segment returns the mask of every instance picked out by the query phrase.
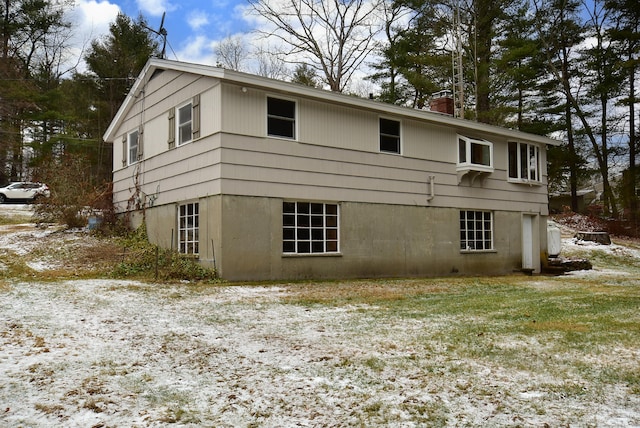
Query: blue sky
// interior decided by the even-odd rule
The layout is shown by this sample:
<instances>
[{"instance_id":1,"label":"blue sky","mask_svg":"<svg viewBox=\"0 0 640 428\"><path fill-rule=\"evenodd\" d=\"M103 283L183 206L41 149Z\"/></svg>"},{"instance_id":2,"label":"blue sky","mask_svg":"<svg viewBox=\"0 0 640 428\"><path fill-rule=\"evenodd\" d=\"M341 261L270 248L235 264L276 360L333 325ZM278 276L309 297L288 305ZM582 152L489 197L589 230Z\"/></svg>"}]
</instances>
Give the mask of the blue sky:
<instances>
[{"instance_id":1,"label":"blue sky","mask_svg":"<svg viewBox=\"0 0 640 428\"><path fill-rule=\"evenodd\" d=\"M158 29L162 15L166 11L164 26L168 32L167 58L209 64L215 64L214 46L217 42L234 34L251 32L254 20L246 14L247 0L76 0L74 10L68 12L74 27L74 38L79 49L89 41L107 33L109 24L113 22L118 12L122 12L134 19L141 13L147 20L151 28Z\"/></svg>"}]
</instances>

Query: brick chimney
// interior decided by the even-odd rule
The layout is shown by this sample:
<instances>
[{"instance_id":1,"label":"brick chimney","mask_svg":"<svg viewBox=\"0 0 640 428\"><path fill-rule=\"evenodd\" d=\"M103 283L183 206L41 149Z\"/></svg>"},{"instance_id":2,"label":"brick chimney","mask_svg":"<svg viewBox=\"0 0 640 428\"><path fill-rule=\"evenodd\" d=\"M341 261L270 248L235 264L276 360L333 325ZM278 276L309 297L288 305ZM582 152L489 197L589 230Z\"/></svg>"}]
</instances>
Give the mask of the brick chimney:
<instances>
[{"instance_id":1,"label":"brick chimney","mask_svg":"<svg viewBox=\"0 0 640 428\"><path fill-rule=\"evenodd\" d=\"M430 109L431 111L445 114L453 116L454 112L454 103L452 93L452 91L448 90L443 90L433 94L430 103Z\"/></svg>"}]
</instances>

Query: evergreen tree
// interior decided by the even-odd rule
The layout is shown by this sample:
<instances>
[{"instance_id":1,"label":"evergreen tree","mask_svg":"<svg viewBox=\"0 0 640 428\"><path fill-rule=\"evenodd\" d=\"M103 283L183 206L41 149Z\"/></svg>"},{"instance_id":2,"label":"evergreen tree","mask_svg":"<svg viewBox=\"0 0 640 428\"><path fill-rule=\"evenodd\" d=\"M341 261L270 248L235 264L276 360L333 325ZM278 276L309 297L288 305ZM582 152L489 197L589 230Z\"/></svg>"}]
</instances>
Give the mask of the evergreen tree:
<instances>
[{"instance_id":1,"label":"evergreen tree","mask_svg":"<svg viewBox=\"0 0 640 428\"><path fill-rule=\"evenodd\" d=\"M503 34L498 41L495 57L494 92L493 98L494 122L523 131L539 134L545 134L549 132L548 121L542 120L538 114L540 107L540 91L538 85L544 74L544 64L541 60L541 46L536 37L533 25L533 19L526 5L521 5L518 10L505 21L502 31Z\"/></svg>"},{"instance_id":2,"label":"evergreen tree","mask_svg":"<svg viewBox=\"0 0 640 428\"><path fill-rule=\"evenodd\" d=\"M97 107L102 110L108 119L107 123L114 117L132 85L149 58L160 55L158 43L148 28L146 20L140 15L135 22L125 15L119 12L114 23L110 24L110 32L106 37L92 42L89 51L85 57L90 72L97 77Z\"/></svg>"},{"instance_id":3,"label":"evergreen tree","mask_svg":"<svg viewBox=\"0 0 640 428\"><path fill-rule=\"evenodd\" d=\"M31 178L31 172L27 167L28 158L23 157L30 152L25 149L25 137L30 133L38 135L36 117L42 110L47 110L46 99L43 94L50 90L54 89L64 71L59 69L61 61L65 54L70 24L64 20L63 11L70 1L36 0L24 0L20 1L4 0L0 5L0 98L2 102L0 109L0 130L2 137L0 144L0 182L12 181Z\"/></svg>"},{"instance_id":4,"label":"evergreen tree","mask_svg":"<svg viewBox=\"0 0 640 428\"><path fill-rule=\"evenodd\" d=\"M291 82L300 84L311 87L318 88L320 85L319 79L315 70L306 64L300 64L295 68Z\"/></svg>"},{"instance_id":5,"label":"evergreen tree","mask_svg":"<svg viewBox=\"0 0 640 428\"><path fill-rule=\"evenodd\" d=\"M606 0L605 7L612 12L611 18L614 24L608 30L610 38L618 44L621 53L619 64L620 69L627 77L622 89L624 97L621 101L621 105L626 105L628 112L628 124L627 131L629 136L628 141L629 168L627 173L624 195L625 206L629 208L631 222L636 223L638 219L638 196L635 190L637 186L638 175L637 168L637 158L638 146L636 125L636 76L640 61L640 10L636 0Z\"/></svg>"},{"instance_id":6,"label":"evergreen tree","mask_svg":"<svg viewBox=\"0 0 640 428\"><path fill-rule=\"evenodd\" d=\"M444 41L450 36L451 25L450 16L450 8L434 1L400 0L394 4L395 12L388 14L388 21L385 26L387 37L387 44L381 51L383 56L382 67L377 67L378 72L370 78L382 84L383 92L380 99L388 102L422 108L427 104L432 93L452 87L451 70L451 47L447 48ZM393 20L399 18L406 19L406 11L409 11L411 18L406 28L395 27Z\"/></svg>"},{"instance_id":7,"label":"evergreen tree","mask_svg":"<svg viewBox=\"0 0 640 428\"><path fill-rule=\"evenodd\" d=\"M535 23L538 41L542 44L547 80L541 83L542 92L546 94L547 112L558 115L557 121L562 124L559 128L564 132L566 142L562 152L556 151L558 155L558 161L565 162L568 172L569 190L571 197L571 208L573 212L578 212L578 191L581 158L577 145L577 139L574 131L573 106L571 100L575 80L580 73L573 62L574 53L580 43L584 40L583 29L578 19L579 0L539 0L534 2L535 10Z\"/></svg>"}]
</instances>

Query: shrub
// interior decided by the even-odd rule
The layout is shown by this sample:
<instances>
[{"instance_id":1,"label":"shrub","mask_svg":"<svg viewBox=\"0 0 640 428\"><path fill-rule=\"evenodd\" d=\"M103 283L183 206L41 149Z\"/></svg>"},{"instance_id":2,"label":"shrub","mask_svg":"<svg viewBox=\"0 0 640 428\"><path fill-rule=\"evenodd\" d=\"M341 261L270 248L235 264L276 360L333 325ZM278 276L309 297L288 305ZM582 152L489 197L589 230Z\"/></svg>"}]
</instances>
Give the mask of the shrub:
<instances>
[{"instance_id":1,"label":"shrub","mask_svg":"<svg viewBox=\"0 0 640 428\"><path fill-rule=\"evenodd\" d=\"M66 155L60 158L51 158L43 162L38 171L37 180L46 183L49 187L51 194L48 198L42 197L38 199L34 209L34 214L38 222L57 222L65 224L70 228L82 227L86 225L87 216L92 212L92 201L96 193L94 187L89 179L90 175L87 173L88 163L84 157L76 155L74 156Z\"/></svg>"},{"instance_id":2,"label":"shrub","mask_svg":"<svg viewBox=\"0 0 640 428\"><path fill-rule=\"evenodd\" d=\"M149 243L144 223L139 228L120 239L123 246L123 255L122 260L115 268L113 272L114 276L120 277L161 280L179 280L212 281L217 280L216 272L201 265L192 257L178 253L172 250L159 248L158 246Z\"/></svg>"}]
</instances>

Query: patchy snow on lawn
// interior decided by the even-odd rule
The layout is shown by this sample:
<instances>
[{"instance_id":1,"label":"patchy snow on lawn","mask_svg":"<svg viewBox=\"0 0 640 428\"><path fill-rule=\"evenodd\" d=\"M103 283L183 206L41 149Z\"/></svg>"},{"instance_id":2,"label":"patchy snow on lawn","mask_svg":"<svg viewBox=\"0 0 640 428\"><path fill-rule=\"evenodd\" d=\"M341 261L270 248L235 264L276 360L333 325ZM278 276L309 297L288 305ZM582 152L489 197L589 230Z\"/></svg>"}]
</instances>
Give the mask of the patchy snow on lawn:
<instances>
[{"instance_id":1,"label":"patchy snow on lawn","mask_svg":"<svg viewBox=\"0 0 640 428\"><path fill-rule=\"evenodd\" d=\"M640 397L628 394L624 389L607 387L595 392L578 376L560 380L544 370L511 370L482 359L452 360L447 354L439 323L403 318L379 324L375 309L362 305L342 307L308 307L288 304L282 300L290 293L285 287L251 286L202 287L183 284L159 285L111 280L2 284L0 307L0 426L17 427L168 426L289 426L323 427L328 426L545 426L638 426L640 422ZM547 354L547 345L528 338L503 343L486 336L478 339L506 349L530 347L533 361L569 358L565 355ZM623 350L629 364L637 365L639 354Z\"/></svg>"},{"instance_id":2,"label":"patchy snow on lawn","mask_svg":"<svg viewBox=\"0 0 640 428\"><path fill-rule=\"evenodd\" d=\"M602 377L613 376L620 369L632 374L640 365L640 350L622 346L603 352L564 351L543 340L523 334L504 336L487 332L465 339L481 353L494 348L505 354L528 355L527 361L501 365L498 359L457 357L445 333L451 323L468 320L463 312L450 318L434 315L431 319L381 315L387 309L360 304L335 307L319 305L306 306L287 303L295 288L285 285L263 286L202 286L187 284L148 284L132 281L99 279L50 282L0 282L0 427L156 427L172 425L186 427L328 427L521 426L640 427L640 394L619 381L594 382L583 379L585 367L602 368ZM65 240L88 239L76 234L52 234L56 229L38 230L32 225L0 232L0 249L15 255L32 254L42 238ZM570 273L568 281L581 274L613 279L630 273L598 265L594 270ZM55 261L35 256L26 263L34 271L49 270ZM639 257L637 248L600 245L595 249ZM558 278L537 277L528 285L557 288ZM589 245L564 239L567 251Z\"/></svg>"},{"instance_id":3,"label":"patchy snow on lawn","mask_svg":"<svg viewBox=\"0 0 640 428\"><path fill-rule=\"evenodd\" d=\"M36 247L40 244L40 240L53 233L60 228L47 228L43 229L37 228L35 224L27 223L29 224L7 225L0 225L0 249L8 250L19 256L23 256L30 253Z\"/></svg>"}]
</instances>

